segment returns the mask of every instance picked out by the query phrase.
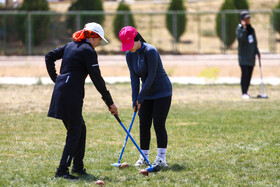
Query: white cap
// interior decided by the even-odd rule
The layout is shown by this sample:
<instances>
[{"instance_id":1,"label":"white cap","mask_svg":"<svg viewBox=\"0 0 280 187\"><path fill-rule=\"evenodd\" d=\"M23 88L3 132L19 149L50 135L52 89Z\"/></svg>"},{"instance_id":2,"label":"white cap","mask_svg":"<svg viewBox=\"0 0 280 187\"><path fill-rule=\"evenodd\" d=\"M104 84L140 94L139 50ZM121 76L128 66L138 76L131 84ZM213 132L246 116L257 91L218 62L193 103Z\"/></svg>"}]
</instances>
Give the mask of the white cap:
<instances>
[{"instance_id":1,"label":"white cap","mask_svg":"<svg viewBox=\"0 0 280 187\"><path fill-rule=\"evenodd\" d=\"M100 36L103 39L100 42L101 45L105 45L109 43L107 39L105 39L104 35L104 31L101 25L97 23L93 22L91 23L87 23L84 28L85 30L89 30L92 31Z\"/></svg>"}]
</instances>

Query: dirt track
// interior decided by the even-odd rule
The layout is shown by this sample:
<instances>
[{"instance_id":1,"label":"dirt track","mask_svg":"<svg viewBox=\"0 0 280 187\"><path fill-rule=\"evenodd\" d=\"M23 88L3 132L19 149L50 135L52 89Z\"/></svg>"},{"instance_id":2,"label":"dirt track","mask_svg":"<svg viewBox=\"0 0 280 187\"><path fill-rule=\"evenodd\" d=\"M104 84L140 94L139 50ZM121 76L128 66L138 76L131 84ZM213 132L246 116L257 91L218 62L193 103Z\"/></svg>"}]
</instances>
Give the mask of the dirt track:
<instances>
[{"instance_id":1,"label":"dirt track","mask_svg":"<svg viewBox=\"0 0 280 187\"><path fill-rule=\"evenodd\" d=\"M192 76L196 77L200 75L203 71L208 70L205 68L210 68L218 70L218 77L240 77L240 70L237 59L237 55L182 55L178 56L166 55L161 56L165 68L169 76ZM0 56L0 77L22 77L26 76L37 77L44 77L48 76L45 66L44 60L44 56L16 56L6 57ZM125 57L121 55L113 56L104 56L100 55L99 58L99 62L101 70L103 76L129 76L127 65L126 67ZM280 77L280 54L262 54L263 75L267 77ZM254 77L259 77L259 71L257 65L254 72ZM58 64L57 70L59 70L59 62Z\"/></svg>"}]
</instances>

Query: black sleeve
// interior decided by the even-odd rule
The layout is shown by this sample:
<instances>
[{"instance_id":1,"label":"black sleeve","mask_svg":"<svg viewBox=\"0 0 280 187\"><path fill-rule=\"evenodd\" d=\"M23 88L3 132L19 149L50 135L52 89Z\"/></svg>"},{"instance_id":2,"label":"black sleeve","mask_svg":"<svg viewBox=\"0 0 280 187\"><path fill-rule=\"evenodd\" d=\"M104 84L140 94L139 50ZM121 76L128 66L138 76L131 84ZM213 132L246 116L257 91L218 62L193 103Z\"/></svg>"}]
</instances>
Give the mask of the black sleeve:
<instances>
[{"instance_id":1,"label":"black sleeve","mask_svg":"<svg viewBox=\"0 0 280 187\"><path fill-rule=\"evenodd\" d=\"M45 55L45 61L47 70L50 77L54 83L55 83L57 76L56 70L55 67L55 61L62 58L64 53L64 48L65 50L66 44L65 46L57 48L53 50Z\"/></svg>"},{"instance_id":2,"label":"black sleeve","mask_svg":"<svg viewBox=\"0 0 280 187\"><path fill-rule=\"evenodd\" d=\"M247 39L247 34L248 36L247 31L247 29L245 29L242 27L238 26L236 30L236 34L237 38L240 42L245 42Z\"/></svg>"},{"instance_id":3,"label":"black sleeve","mask_svg":"<svg viewBox=\"0 0 280 187\"><path fill-rule=\"evenodd\" d=\"M97 55L95 51L91 51L86 54L84 62L85 60L87 70L92 81L96 88L102 96L102 98L105 103L109 108L110 106L110 105L114 104L111 96L109 91L107 90L104 79L102 78L97 59Z\"/></svg>"}]
</instances>

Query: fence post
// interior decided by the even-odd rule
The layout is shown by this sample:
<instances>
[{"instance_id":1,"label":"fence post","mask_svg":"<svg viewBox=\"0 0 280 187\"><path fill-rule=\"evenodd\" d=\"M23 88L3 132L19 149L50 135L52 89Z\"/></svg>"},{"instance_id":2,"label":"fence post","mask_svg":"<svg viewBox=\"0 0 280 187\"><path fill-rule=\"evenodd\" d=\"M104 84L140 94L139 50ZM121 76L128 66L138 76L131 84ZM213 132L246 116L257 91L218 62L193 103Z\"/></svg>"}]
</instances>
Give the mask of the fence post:
<instances>
[{"instance_id":1,"label":"fence post","mask_svg":"<svg viewBox=\"0 0 280 187\"><path fill-rule=\"evenodd\" d=\"M80 30L81 28L81 17L80 13L77 13L76 16L76 30Z\"/></svg>"},{"instance_id":2,"label":"fence post","mask_svg":"<svg viewBox=\"0 0 280 187\"><path fill-rule=\"evenodd\" d=\"M198 12L197 17L197 30L198 34L197 32L198 36L198 50L197 48L199 54L201 51L201 16Z\"/></svg>"},{"instance_id":3,"label":"fence post","mask_svg":"<svg viewBox=\"0 0 280 187\"><path fill-rule=\"evenodd\" d=\"M28 12L28 55L31 55L32 53L32 24L31 20L32 22L31 18L32 20L31 14L32 13Z\"/></svg>"},{"instance_id":4,"label":"fence post","mask_svg":"<svg viewBox=\"0 0 280 187\"><path fill-rule=\"evenodd\" d=\"M152 33L153 19L152 17L153 15L151 12L150 15L150 27L149 31L150 37L150 43L153 43L153 35L152 37L153 33L152 35L153 31Z\"/></svg>"},{"instance_id":5,"label":"fence post","mask_svg":"<svg viewBox=\"0 0 280 187\"><path fill-rule=\"evenodd\" d=\"M173 53L176 54L177 52L177 12L176 14L173 10L172 14L173 16L172 15L173 21Z\"/></svg>"},{"instance_id":6,"label":"fence post","mask_svg":"<svg viewBox=\"0 0 280 187\"><path fill-rule=\"evenodd\" d=\"M3 47L3 55L6 55L6 43L7 39L6 36L7 38L6 33L6 27L7 29L6 22L6 14L4 17L4 30L3 35L4 39L3 37L4 41L3 44L4 42Z\"/></svg>"},{"instance_id":7,"label":"fence post","mask_svg":"<svg viewBox=\"0 0 280 187\"><path fill-rule=\"evenodd\" d=\"M128 26L129 24L129 19L128 12L126 11L124 16L124 20L125 26Z\"/></svg>"},{"instance_id":8,"label":"fence post","mask_svg":"<svg viewBox=\"0 0 280 187\"><path fill-rule=\"evenodd\" d=\"M274 10L272 10L271 21L271 25L272 23L271 28L271 50L274 54L276 51L276 49L275 42L276 44L275 39L275 32L274 23L275 25L274 20Z\"/></svg>"},{"instance_id":9,"label":"fence post","mask_svg":"<svg viewBox=\"0 0 280 187\"><path fill-rule=\"evenodd\" d=\"M222 53L225 53L225 49L226 35L226 24L225 26L226 22L225 17L225 12L222 12L222 16L221 23L222 21L221 25L222 24L221 30L222 28Z\"/></svg>"}]
</instances>

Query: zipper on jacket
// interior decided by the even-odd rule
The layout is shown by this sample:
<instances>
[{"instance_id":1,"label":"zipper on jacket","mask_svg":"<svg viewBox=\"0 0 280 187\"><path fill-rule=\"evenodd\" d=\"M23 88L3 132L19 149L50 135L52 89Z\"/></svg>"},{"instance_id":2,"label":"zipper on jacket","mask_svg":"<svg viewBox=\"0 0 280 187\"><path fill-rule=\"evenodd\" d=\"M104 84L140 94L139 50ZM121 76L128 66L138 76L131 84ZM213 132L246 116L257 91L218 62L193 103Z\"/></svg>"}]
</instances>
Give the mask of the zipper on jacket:
<instances>
[{"instance_id":1,"label":"zipper on jacket","mask_svg":"<svg viewBox=\"0 0 280 187\"><path fill-rule=\"evenodd\" d=\"M138 63L138 69L140 66L140 62L139 64L140 58L139 53L137 53L138 57L137 61Z\"/></svg>"},{"instance_id":2,"label":"zipper on jacket","mask_svg":"<svg viewBox=\"0 0 280 187\"><path fill-rule=\"evenodd\" d=\"M66 84L68 82L69 78L69 76L67 76L67 78L65 82Z\"/></svg>"}]
</instances>

